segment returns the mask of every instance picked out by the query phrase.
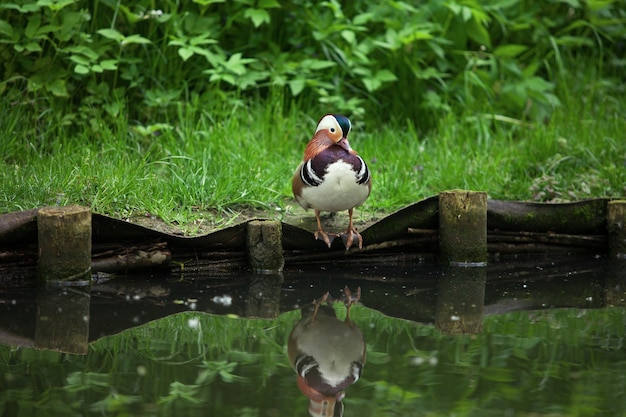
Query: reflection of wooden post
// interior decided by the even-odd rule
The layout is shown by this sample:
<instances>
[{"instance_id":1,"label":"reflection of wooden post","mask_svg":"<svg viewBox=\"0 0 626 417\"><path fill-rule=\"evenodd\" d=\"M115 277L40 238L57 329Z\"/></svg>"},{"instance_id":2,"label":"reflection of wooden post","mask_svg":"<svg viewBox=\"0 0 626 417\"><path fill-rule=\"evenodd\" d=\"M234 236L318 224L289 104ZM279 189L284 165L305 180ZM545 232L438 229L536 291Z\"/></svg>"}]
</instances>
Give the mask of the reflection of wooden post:
<instances>
[{"instance_id":1,"label":"reflection of wooden post","mask_svg":"<svg viewBox=\"0 0 626 417\"><path fill-rule=\"evenodd\" d=\"M76 354L86 354L88 349L90 299L90 289L88 285L80 286L45 285L38 288L36 325L35 330L35 346L39 348L51 349Z\"/></svg>"},{"instance_id":2,"label":"reflection of wooden post","mask_svg":"<svg viewBox=\"0 0 626 417\"><path fill-rule=\"evenodd\" d=\"M482 192L454 190L441 192L439 196L439 237L441 262L443 266L454 265L466 265L473 264L484 265L487 261L487 241L486 237L487 209L487 194Z\"/></svg>"},{"instance_id":3,"label":"reflection of wooden post","mask_svg":"<svg viewBox=\"0 0 626 417\"><path fill-rule=\"evenodd\" d=\"M626 259L609 259L605 274L605 306L626 306Z\"/></svg>"},{"instance_id":4,"label":"reflection of wooden post","mask_svg":"<svg viewBox=\"0 0 626 417\"><path fill-rule=\"evenodd\" d=\"M484 305L484 298L486 283L486 267L449 267L444 269L437 283L437 300L435 316L435 326L443 332L451 334L469 333L473 334L482 332L482 325Z\"/></svg>"},{"instance_id":5,"label":"reflection of wooden post","mask_svg":"<svg viewBox=\"0 0 626 417\"><path fill-rule=\"evenodd\" d=\"M256 220L248 222L247 229L247 244L248 258L252 269L257 272L278 272L282 271L284 264L284 260L282 248L282 227L281 223L277 221L261 220Z\"/></svg>"},{"instance_id":6,"label":"reflection of wooden post","mask_svg":"<svg viewBox=\"0 0 626 417\"><path fill-rule=\"evenodd\" d=\"M38 271L42 280L49 281L75 281L90 280L91 256L91 213L89 208L77 206L69 206L65 207L53 207L43 208L38 211L37 220L39 257L38 264Z\"/></svg>"},{"instance_id":7,"label":"reflection of wooden post","mask_svg":"<svg viewBox=\"0 0 626 417\"><path fill-rule=\"evenodd\" d=\"M283 276L280 272L275 274L255 274L252 279L248 292L247 300L245 310L246 317L255 317L269 319L273 319L277 318L280 312L280 304L281 286L284 280Z\"/></svg>"},{"instance_id":8,"label":"reflection of wooden post","mask_svg":"<svg viewBox=\"0 0 626 417\"><path fill-rule=\"evenodd\" d=\"M616 200L608 202L607 209L607 224L609 248L612 257L626 258L626 200Z\"/></svg>"}]
</instances>

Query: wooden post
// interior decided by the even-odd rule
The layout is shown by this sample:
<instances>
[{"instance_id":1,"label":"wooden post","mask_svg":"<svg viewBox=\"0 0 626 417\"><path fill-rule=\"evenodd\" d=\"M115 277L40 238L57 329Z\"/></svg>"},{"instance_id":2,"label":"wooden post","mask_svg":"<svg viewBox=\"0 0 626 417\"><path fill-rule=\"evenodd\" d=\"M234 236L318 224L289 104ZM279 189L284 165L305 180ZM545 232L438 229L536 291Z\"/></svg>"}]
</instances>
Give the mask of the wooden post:
<instances>
[{"instance_id":1,"label":"wooden post","mask_svg":"<svg viewBox=\"0 0 626 417\"><path fill-rule=\"evenodd\" d=\"M90 281L91 267L91 250L92 246L91 237L91 213L89 208L77 206L67 206L65 207L50 207L39 209L37 216L38 242L39 257L38 262L38 273L41 279L45 281L81 282Z\"/></svg>"},{"instance_id":2,"label":"wooden post","mask_svg":"<svg viewBox=\"0 0 626 417\"><path fill-rule=\"evenodd\" d=\"M608 239L610 255L613 257L622 258L626 259L626 200L614 200L607 203L607 219Z\"/></svg>"},{"instance_id":3,"label":"wooden post","mask_svg":"<svg viewBox=\"0 0 626 417\"><path fill-rule=\"evenodd\" d=\"M441 192L439 196L439 235L441 264L445 266L484 266L487 261L487 194L483 192L453 190Z\"/></svg>"},{"instance_id":4,"label":"wooden post","mask_svg":"<svg viewBox=\"0 0 626 417\"><path fill-rule=\"evenodd\" d=\"M282 247L282 226L280 222L267 220L254 220L247 223L247 239L246 237L248 257L252 270L259 273L274 273L282 271L284 264L284 259Z\"/></svg>"}]
</instances>

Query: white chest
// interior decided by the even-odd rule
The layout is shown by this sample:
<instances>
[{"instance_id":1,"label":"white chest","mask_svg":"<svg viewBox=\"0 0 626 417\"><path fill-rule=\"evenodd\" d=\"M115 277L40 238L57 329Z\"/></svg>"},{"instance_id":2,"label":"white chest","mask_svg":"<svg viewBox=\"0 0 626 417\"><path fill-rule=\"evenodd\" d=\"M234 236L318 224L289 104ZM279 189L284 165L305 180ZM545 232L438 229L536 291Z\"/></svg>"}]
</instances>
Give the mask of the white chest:
<instances>
[{"instance_id":1,"label":"white chest","mask_svg":"<svg viewBox=\"0 0 626 417\"><path fill-rule=\"evenodd\" d=\"M369 194L369 188L367 184L361 184L357 183L356 175L351 165L341 160L340 160L330 165L329 165L323 182L317 186L311 187L305 187L302 191L299 201L305 208L313 208L321 211L334 212L347 210L360 205L366 200Z\"/></svg>"}]
</instances>

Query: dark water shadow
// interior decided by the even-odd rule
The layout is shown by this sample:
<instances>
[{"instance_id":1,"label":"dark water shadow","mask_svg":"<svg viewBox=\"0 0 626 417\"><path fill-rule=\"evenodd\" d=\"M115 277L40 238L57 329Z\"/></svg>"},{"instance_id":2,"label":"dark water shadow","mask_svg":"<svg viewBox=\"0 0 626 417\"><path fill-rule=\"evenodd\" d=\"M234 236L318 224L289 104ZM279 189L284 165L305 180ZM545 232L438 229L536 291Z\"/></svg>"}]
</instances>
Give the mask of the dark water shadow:
<instances>
[{"instance_id":1,"label":"dark water shadow","mask_svg":"<svg viewBox=\"0 0 626 417\"><path fill-rule=\"evenodd\" d=\"M525 256L491 262L487 268L445 268L413 262L388 265L356 265L348 270L343 265L292 269L276 275L257 275L246 273L194 273L173 275L168 273L125 276L96 276L90 292L79 297L83 301L76 303L76 289L38 290L32 286L0 288L0 342L28 346L39 345L45 347L41 337L47 331L52 339L61 337L63 332L53 332L51 327L42 332L45 320L59 324L72 316L76 322L66 328L84 328L83 334L89 342L162 317L185 311L192 311L260 318L275 318L281 313L297 309L328 291L340 293L344 286L361 287L363 292L362 303L389 316L425 323L432 323L449 332L480 332L482 316L504 313L511 311L568 307L597 308L609 305L624 305L626 283L625 262L598 257L557 257Z\"/></svg>"}]
</instances>

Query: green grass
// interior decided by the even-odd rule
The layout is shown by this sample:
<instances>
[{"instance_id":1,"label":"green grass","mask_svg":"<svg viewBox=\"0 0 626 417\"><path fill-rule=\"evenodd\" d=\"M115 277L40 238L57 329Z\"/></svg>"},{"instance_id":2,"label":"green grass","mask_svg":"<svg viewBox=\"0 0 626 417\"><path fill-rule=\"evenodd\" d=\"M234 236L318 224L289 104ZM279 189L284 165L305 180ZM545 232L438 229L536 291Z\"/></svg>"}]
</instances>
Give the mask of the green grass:
<instances>
[{"instance_id":1,"label":"green grass","mask_svg":"<svg viewBox=\"0 0 626 417\"><path fill-rule=\"evenodd\" d=\"M0 213L58 204L80 204L89 206L96 212L121 217L150 213L193 233L195 224L206 220L224 225L237 218L237 213L248 208L259 209L270 218L296 212L290 188L291 176L321 114L312 114L279 96L268 101L253 99L231 108L208 108L190 103L179 104L178 117L173 120L159 120L146 127L120 116L114 126L94 119L91 126L99 126L97 138L81 132L69 134L63 126L47 125L46 114L34 114L24 105L15 105L0 98ZM626 193L626 117L626 99L618 84L602 81L591 71L582 71L559 81L561 104L548 123L530 126L506 119L496 121L479 109L465 109L450 113L438 123L438 127L425 135L415 131L412 121L355 118L350 144L370 163L374 181L372 194L362 209L364 213L389 212L443 190L456 188L488 191L490 198L547 201L572 200L593 197L623 197Z\"/></svg>"}]
</instances>

